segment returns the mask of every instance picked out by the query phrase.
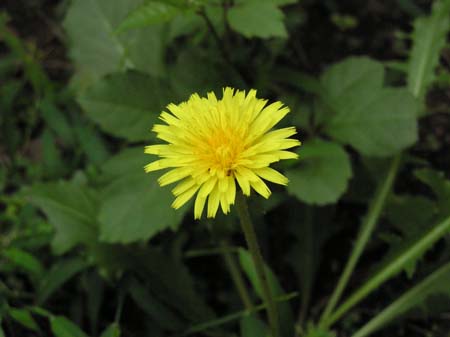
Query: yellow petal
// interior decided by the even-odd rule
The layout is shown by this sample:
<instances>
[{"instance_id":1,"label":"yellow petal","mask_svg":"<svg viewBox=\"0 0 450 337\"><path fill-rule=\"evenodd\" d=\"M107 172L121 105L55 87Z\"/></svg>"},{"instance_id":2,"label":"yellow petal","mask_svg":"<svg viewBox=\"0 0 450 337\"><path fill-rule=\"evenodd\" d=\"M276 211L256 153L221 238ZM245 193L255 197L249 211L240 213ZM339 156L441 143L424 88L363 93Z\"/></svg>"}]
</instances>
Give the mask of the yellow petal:
<instances>
[{"instance_id":1,"label":"yellow petal","mask_svg":"<svg viewBox=\"0 0 450 337\"><path fill-rule=\"evenodd\" d=\"M206 200L206 197L202 197L199 195L197 195L197 197L195 201L194 210L194 219L200 219L203 211Z\"/></svg>"},{"instance_id":2,"label":"yellow petal","mask_svg":"<svg viewBox=\"0 0 450 337\"><path fill-rule=\"evenodd\" d=\"M268 181L282 185L287 185L288 181L288 179L283 175L277 171L273 169L268 167L264 167L264 168L257 169L255 170L255 174Z\"/></svg>"},{"instance_id":3,"label":"yellow petal","mask_svg":"<svg viewBox=\"0 0 450 337\"><path fill-rule=\"evenodd\" d=\"M194 186L192 187L183 193L178 196L172 204L173 209L177 209L181 207L187 202L191 199L198 189L198 186Z\"/></svg>"},{"instance_id":4,"label":"yellow petal","mask_svg":"<svg viewBox=\"0 0 450 337\"><path fill-rule=\"evenodd\" d=\"M250 194L250 184L248 179L240 174L238 171L235 171L235 176L241 188L244 195L249 196Z\"/></svg>"},{"instance_id":5,"label":"yellow petal","mask_svg":"<svg viewBox=\"0 0 450 337\"><path fill-rule=\"evenodd\" d=\"M172 190L172 194L173 192L174 196L178 196L182 193L186 191L196 184L195 180L193 179L188 178L181 182L173 189Z\"/></svg>"},{"instance_id":6,"label":"yellow petal","mask_svg":"<svg viewBox=\"0 0 450 337\"><path fill-rule=\"evenodd\" d=\"M202 186L199 191L199 196L204 197L208 196L214 188L216 186L217 178L215 177L210 177Z\"/></svg>"},{"instance_id":7,"label":"yellow petal","mask_svg":"<svg viewBox=\"0 0 450 337\"><path fill-rule=\"evenodd\" d=\"M207 218L214 218L217 212L219 206L220 192L217 186L216 186L209 195L208 202Z\"/></svg>"},{"instance_id":8,"label":"yellow petal","mask_svg":"<svg viewBox=\"0 0 450 337\"><path fill-rule=\"evenodd\" d=\"M255 181L251 181L250 183L253 188L258 193L262 196L267 199L271 194L271 192L267 185L264 182L264 181L259 178Z\"/></svg>"},{"instance_id":9,"label":"yellow petal","mask_svg":"<svg viewBox=\"0 0 450 337\"><path fill-rule=\"evenodd\" d=\"M171 170L163 175L158 179L160 186L165 186L185 178L185 177L189 176L191 172L191 168L189 167L179 167L181 168L176 168L172 170Z\"/></svg>"}]
</instances>

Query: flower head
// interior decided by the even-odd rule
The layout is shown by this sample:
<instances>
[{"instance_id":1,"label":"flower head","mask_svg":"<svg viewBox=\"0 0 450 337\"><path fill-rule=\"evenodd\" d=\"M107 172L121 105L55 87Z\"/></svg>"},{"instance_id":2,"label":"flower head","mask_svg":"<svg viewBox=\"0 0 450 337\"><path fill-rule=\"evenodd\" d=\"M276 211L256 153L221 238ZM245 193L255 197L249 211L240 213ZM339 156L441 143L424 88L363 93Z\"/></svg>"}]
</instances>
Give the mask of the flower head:
<instances>
[{"instance_id":1,"label":"flower head","mask_svg":"<svg viewBox=\"0 0 450 337\"><path fill-rule=\"evenodd\" d=\"M172 192L176 198L172 205L176 210L196 195L194 213L196 219L201 217L206 202L208 200L207 217L215 217L219 206L226 215L230 210L230 206L234 204L236 193L236 183L240 186L244 195L250 195L251 188L267 199L272 193L262 179L286 186L288 179L268 165L283 159L294 159L298 157L295 153L286 150L299 145L299 140L287 138L297 133L294 127L271 130L290 110L279 101L268 105L266 100L256 98L256 90L250 90L246 96L245 91L235 91L231 88L224 88L222 99L217 99L214 93L208 93L206 98L193 93L189 100L178 105L170 104L166 107L170 112L162 112L160 118L165 124L155 124L153 130L159 138L168 143L146 146L145 153L160 156L159 160L154 161L144 167L147 172L170 169L157 180L161 186L179 182Z\"/></svg>"}]
</instances>

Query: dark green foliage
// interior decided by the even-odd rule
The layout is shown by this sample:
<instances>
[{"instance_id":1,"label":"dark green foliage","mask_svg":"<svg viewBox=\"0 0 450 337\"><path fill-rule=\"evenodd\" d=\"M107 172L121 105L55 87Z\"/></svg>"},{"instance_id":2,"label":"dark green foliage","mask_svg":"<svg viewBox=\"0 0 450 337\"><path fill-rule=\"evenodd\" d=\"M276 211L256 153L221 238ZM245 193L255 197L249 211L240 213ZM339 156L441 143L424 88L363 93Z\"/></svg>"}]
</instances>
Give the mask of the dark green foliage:
<instances>
[{"instance_id":1,"label":"dark green foliage","mask_svg":"<svg viewBox=\"0 0 450 337\"><path fill-rule=\"evenodd\" d=\"M305 0L75 0L58 2L17 0L0 5L0 336L111 337L215 336L267 337L270 333L261 286L234 214L209 221L193 221L192 202L175 211L170 187L159 187L157 174L146 174L143 167L156 157L144 154L144 146L160 142L150 130L168 104L184 101L193 93L221 92L223 86L258 90L258 96L285 103L292 110L279 126L296 126L302 146L295 150L301 159L273 165L290 179L288 187L269 185L274 194L267 201L252 195L249 203L266 264L266 276L277 303L282 337L447 336L449 328L450 194L450 158L448 99L448 34L450 30L450 0L353 2ZM340 276L365 234L367 238L335 306L324 314ZM223 255L228 249L251 303L245 303L231 281ZM386 185L386 171L394 181Z\"/></svg>"}]
</instances>

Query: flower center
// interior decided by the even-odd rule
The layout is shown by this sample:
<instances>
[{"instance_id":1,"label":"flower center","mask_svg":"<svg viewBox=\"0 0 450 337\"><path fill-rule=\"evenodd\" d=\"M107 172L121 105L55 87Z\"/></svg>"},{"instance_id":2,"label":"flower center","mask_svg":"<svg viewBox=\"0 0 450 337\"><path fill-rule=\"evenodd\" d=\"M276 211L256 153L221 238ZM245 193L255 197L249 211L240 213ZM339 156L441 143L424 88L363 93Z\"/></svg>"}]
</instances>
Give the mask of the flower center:
<instances>
[{"instance_id":1,"label":"flower center","mask_svg":"<svg viewBox=\"0 0 450 337\"><path fill-rule=\"evenodd\" d=\"M209 165L210 169L209 171L211 175L218 175L222 177L230 175L235 167L237 159L242 151L242 142L241 138L228 130L217 130L208 140L208 148L205 154L205 156Z\"/></svg>"}]
</instances>

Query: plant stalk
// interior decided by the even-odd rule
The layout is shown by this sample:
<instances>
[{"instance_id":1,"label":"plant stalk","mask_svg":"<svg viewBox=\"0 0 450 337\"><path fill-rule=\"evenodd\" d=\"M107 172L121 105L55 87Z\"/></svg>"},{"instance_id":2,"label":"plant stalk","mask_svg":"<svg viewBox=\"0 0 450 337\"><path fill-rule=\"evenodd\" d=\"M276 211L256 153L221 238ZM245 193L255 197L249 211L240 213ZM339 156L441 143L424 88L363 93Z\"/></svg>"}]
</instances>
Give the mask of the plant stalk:
<instances>
[{"instance_id":1,"label":"plant stalk","mask_svg":"<svg viewBox=\"0 0 450 337\"><path fill-rule=\"evenodd\" d=\"M334 323L346 313L350 309L387 280L401 271L404 266L416 257L421 252L423 252L434 243L445 235L450 231L450 217L448 217L436 225L426 234L416 242L408 249L387 265L379 272L372 277L362 286L351 295L349 297L344 303L340 305L327 321L328 326Z\"/></svg>"},{"instance_id":2,"label":"plant stalk","mask_svg":"<svg viewBox=\"0 0 450 337\"><path fill-rule=\"evenodd\" d=\"M236 197L236 207L241 222L241 226L250 252L251 254L256 271L261 287L267 307L267 311L271 330L272 337L280 337L278 315L276 304L273 295L269 286L262 256L260 250L256 235L249 213L245 197L242 193L238 193Z\"/></svg>"},{"instance_id":3,"label":"plant stalk","mask_svg":"<svg viewBox=\"0 0 450 337\"><path fill-rule=\"evenodd\" d=\"M399 154L394 157L384 182L379 187L371 204L367 215L362 223L359 234L347 263L341 275L337 285L319 321L319 325L324 326L329 326L326 323L330 315L336 306L342 295L347 285L351 275L372 233L379 219L386 200L391 190L400 165L401 155Z\"/></svg>"},{"instance_id":4,"label":"plant stalk","mask_svg":"<svg viewBox=\"0 0 450 337\"><path fill-rule=\"evenodd\" d=\"M234 256L232 254L230 248L228 244L224 239L219 242L220 247L222 250L222 256L229 272L233 282L243 303L246 310L252 311L254 307L249 295L243 278Z\"/></svg>"}]
</instances>

